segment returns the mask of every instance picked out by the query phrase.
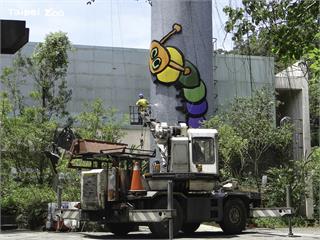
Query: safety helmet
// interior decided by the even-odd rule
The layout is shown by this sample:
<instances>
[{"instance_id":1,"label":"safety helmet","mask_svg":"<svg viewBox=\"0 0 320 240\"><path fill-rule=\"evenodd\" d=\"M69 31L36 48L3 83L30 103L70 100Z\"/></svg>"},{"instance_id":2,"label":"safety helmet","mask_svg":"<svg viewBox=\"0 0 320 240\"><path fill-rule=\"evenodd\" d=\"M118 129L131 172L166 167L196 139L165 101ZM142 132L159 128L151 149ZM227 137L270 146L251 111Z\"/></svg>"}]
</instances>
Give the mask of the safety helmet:
<instances>
[{"instance_id":1,"label":"safety helmet","mask_svg":"<svg viewBox=\"0 0 320 240\"><path fill-rule=\"evenodd\" d=\"M143 94L141 92L139 95L139 98L143 98Z\"/></svg>"}]
</instances>

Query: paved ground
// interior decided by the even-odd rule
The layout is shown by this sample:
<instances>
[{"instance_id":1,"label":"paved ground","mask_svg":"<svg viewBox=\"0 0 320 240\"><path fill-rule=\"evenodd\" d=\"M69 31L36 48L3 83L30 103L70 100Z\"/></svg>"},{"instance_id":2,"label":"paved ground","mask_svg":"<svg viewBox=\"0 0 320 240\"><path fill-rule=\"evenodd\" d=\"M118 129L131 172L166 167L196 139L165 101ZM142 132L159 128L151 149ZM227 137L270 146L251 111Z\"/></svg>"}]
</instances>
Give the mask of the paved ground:
<instances>
[{"instance_id":1,"label":"paved ground","mask_svg":"<svg viewBox=\"0 0 320 240\"><path fill-rule=\"evenodd\" d=\"M222 230L219 228L205 225L201 225L199 229L192 236L186 236L181 234L175 239L213 239L217 240L221 239L246 239L250 240L263 239L277 239L287 239L288 229L250 229L239 235L228 235L230 236L223 235ZM71 240L77 240L82 239L87 240L114 239L118 239L110 233L102 232L81 232L83 233L75 232L66 233L46 232L18 231L3 231L0 235L0 240ZM320 239L320 228L300 228L298 229L293 229L294 237L295 239L308 240ZM140 227L140 231L131 233L124 239L153 239L147 227Z\"/></svg>"}]
</instances>

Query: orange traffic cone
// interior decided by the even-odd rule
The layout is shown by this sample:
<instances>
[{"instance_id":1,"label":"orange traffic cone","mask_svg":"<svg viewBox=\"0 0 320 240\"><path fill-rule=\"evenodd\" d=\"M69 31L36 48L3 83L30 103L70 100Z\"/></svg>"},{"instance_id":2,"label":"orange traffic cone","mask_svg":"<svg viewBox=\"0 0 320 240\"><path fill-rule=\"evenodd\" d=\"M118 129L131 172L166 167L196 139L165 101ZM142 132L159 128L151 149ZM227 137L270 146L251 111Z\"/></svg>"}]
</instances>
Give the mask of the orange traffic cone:
<instances>
[{"instance_id":1,"label":"orange traffic cone","mask_svg":"<svg viewBox=\"0 0 320 240\"><path fill-rule=\"evenodd\" d=\"M144 190L141 179L141 174L140 169L139 162L136 161L134 164L133 172L132 177L130 191L144 191Z\"/></svg>"}]
</instances>

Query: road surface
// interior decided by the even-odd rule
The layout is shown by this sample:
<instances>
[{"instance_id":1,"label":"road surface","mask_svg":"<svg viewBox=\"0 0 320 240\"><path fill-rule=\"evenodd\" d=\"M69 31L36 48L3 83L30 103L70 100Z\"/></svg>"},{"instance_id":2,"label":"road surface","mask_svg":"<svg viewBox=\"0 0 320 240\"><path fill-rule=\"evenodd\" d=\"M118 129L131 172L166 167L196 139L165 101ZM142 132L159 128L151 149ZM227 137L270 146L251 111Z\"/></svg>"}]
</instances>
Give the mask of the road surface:
<instances>
[{"instance_id":1,"label":"road surface","mask_svg":"<svg viewBox=\"0 0 320 240\"><path fill-rule=\"evenodd\" d=\"M53 232L25 231L21 230L9 231L5 231L1 232L0 237L1 240L81 240L121 239L153 239L147 227L140 227L140 231L131 233L126 238L118 238L110 233L104 232L71 232L67 233ZM192 235L187 236L180 233L175 239L185 240L198 239L215 239L213 240L232 239L261 240L265 239L274 240L281 240L288 239L288 229L264 229L258 228L245 230L243 234L235 235L223 235L221 228L205 225L201 225L199 229ZM293 229L294 237L295 239L310 240L320 239L320 228L299 228Z\"/></svg>"}]
</instances>

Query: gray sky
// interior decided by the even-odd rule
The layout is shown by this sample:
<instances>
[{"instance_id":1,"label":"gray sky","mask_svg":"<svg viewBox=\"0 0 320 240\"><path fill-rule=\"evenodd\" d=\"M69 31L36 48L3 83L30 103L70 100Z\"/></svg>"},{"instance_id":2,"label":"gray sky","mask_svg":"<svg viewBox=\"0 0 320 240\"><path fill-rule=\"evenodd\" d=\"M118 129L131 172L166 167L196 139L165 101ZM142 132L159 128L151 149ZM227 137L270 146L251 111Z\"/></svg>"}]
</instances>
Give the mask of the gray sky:
<instances>
[{"instance_id":1,"label":"gray sky","mask_svg":"<svg viewBox=\"0 0 320 240\"><path fill-rule=\"evenodd\" d=\"M97 0L91 5L86 4L88 0L0 0L0 19L7 19L26 20L27 25L30 29L30 34L29 41L36 42L43 41L46 34L60 30L67 33L72 43L76 44L134 48L149 48L151 32L151 6L144 0ZM223 7L230 4L237 7L240 3L240 0L213 0L213 37L217 38L217 48L232 49L232 43L229 35L225 39L224 24L226 18L222 10Z\"/></svg>"}]
</instances>

